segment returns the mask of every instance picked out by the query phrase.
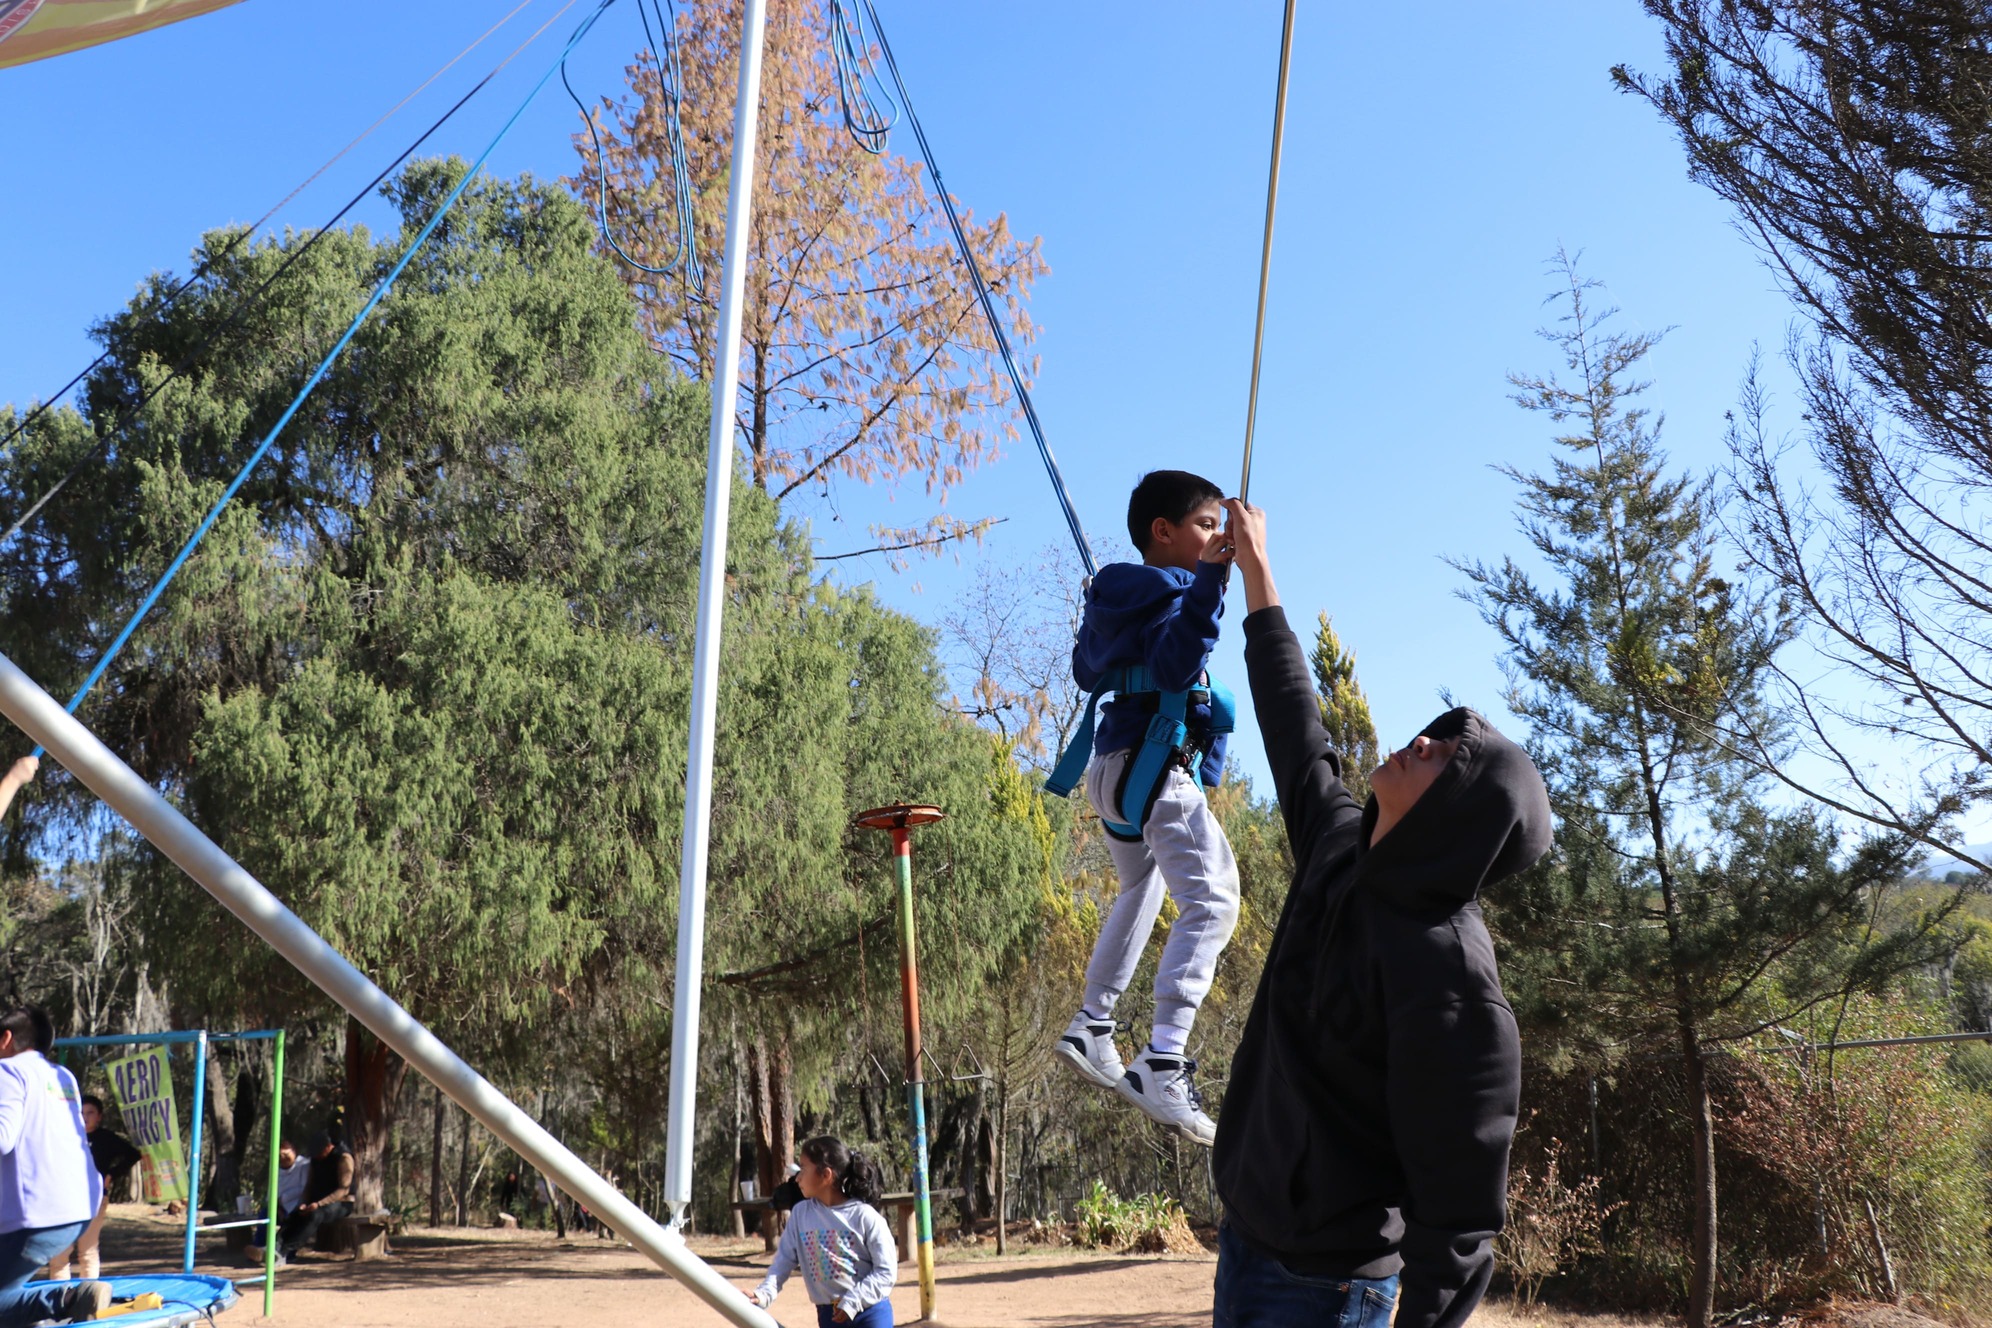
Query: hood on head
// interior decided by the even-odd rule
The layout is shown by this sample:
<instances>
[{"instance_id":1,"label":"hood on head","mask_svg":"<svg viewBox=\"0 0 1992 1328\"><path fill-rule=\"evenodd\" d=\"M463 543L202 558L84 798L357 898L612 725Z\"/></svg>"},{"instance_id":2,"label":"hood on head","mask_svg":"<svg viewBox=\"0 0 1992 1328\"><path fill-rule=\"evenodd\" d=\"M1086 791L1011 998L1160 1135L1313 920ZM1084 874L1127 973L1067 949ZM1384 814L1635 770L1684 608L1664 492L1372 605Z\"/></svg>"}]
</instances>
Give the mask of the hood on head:
<instances>
[{"instance_id":1,"label":"hood on head","mask_svg":"<svg viewBox=\"0 0 1992 1328\"><path fill-rule=\"evenodd\" d=\"M1096 632L1110 635L1130 627L1146 627L1163 608L1179 600L1193 575L1182 570L1137 563L1113 563L1100 568L1087 590L1088 616Z\"/></svg>"},{"instance_id":2,"label":"hood on head","mask_svg":"<svg viewBox=\"0 0 1992 1328\"><path fill-rule=\"evenodd\" d=\"M1533 865L1551 847L1552 819L1546 788L1529 755L1472 709L1456 706L1429 723L1420 735L1443 741L1459 739L1459 748L1443 772L1395 826L1365 854L1360 868L1359 885L1408 910L1454 909L1472 900L1484 888ZM1379 810L1373 794L1364 810L1361 843L1368 844Z\"/></svg>"}]
</instances>

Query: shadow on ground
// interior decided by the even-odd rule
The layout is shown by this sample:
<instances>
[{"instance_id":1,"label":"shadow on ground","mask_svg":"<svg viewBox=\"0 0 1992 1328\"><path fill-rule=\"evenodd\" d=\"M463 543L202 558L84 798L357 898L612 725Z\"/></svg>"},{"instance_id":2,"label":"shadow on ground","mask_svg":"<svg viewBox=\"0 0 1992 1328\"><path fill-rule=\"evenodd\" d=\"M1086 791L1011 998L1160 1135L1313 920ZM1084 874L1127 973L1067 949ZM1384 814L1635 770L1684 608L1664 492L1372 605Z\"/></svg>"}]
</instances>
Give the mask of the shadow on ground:
<instances>
[{"instance_id":1,"label":"shadow on ground","mask_svg":"<svg viewBox=\"0 0 1992 1328\"><path fill-rule=\"evenodd\" d=\"M551 1233L416 1229L395 1236L390 1257L363 1262L308 1252L278 1275L275 1323L338 1323L343 1328L429 1328L438 1323L485 1328L553 1328L614 1323L721 1324L718 1314L622 1243L584 1235L559 1241ZM1212 1259L1117 1256L1050 1248L1021 1250L1001 1259L986 1250L941 1250L935 1328L1200 1328L1209 1324ZM183 1252L184 1226L136 1205L115 1209L103 1239L107 1273L177 1270ZM758 1240L694 1237L691 1250L743 1291L760 1279L769 1261ZM231 1251L218 1235L199 1237L196 1272L252 1279L260 1272L260 1251ZM814 1323L800 1277L793 1278L774 1308L778 1319L789 1326ZM920 1296L911 1264L902 1266L892 1301L899 1323L914 1323ZM249 1286L218 1328L261 1323L258 1287Z\"/></svg>"}]
</instances>

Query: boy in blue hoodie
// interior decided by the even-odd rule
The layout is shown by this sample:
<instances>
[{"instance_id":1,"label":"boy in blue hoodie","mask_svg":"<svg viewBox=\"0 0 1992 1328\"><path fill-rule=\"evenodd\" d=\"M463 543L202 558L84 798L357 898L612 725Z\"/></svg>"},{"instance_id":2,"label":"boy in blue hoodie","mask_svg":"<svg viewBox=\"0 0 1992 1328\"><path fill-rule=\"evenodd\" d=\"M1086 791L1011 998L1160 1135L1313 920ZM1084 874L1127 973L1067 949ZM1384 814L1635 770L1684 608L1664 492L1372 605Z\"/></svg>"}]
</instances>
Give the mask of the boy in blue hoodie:
<instances>
[{"instance_id":1,"label":"boy in blue hoodie","mask_svg":"<svg viewBox=\"0 0 1992 1328\"><path fill-rule=\"evenodd\" d=\"M1194 1062L1185 1056L1190 1029L1238 918L1239 885L1235 857L1191 770L1200 770L1203 785L1214 784L1224 771L1225 736L1214 732L1207 693L1185 715L1190 737L1179 761L1164 771L1138 839L1109 834L1108 846L1120 880L1120 893L1100 932L1087 970L1084 1002L1054 1051L1090 1083L1117 1090L1154 1119L1194 1142L1209 1146L1216 1132L1193 1087ZM1102 712L1085 785L1088 802L1107 821L1122 822L1123 782L1157 709L1157 694L1200 687L1218 632L1229 552L1221 490L1198 475L1165 469L1144 476L1129 499L1128 531L1144 561L1101 567L1089 589L1074 655L1074 678L1090 693L1114 670L1140 665L1154 691L1113 697ZM1167 893L1178 909L1161 956L1155 985L1155 1020L1148 1046L1125 1068L1113 1041L1113 1007L1132 977Z\"/></svg>"}]
</instances>

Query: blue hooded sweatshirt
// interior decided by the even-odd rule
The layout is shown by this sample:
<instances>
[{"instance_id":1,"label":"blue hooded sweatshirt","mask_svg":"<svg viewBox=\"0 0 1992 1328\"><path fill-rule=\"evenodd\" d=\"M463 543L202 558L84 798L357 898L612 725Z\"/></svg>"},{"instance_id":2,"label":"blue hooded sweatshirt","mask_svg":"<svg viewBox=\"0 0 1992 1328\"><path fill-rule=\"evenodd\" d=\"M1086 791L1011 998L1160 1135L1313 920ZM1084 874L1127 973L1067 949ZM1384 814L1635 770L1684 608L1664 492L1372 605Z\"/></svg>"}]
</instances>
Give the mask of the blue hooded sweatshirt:
<instances>
[{"instance_id":1,"label":"blue hooded sweatshirt","mask_svg":"<svg viewBox=\"0 0 1992 1328\"><path fill-rule=\"evenodd\" d=\"M1096 689L1102 676L1116 668L1143 664L1160 690L1186 690L1200 683L1218 636L1224 589L1224 565L1199 562L1195 573L1176 568L1117 562L1101 568L1090 586L1073 656L1074 678L1088 693ZM1104 755L1140 746L1145 736L1151 711L1115 698L1103 706L1096 734L1094 753ZM1207 703L1192 708L1189 720L1193 741L1206 742L1200 773L1205 786L1216 784L1223 771L1227 737L1198 735L1200 721L1207 731L1211 712Z\"/></svg>"}]
</instances>

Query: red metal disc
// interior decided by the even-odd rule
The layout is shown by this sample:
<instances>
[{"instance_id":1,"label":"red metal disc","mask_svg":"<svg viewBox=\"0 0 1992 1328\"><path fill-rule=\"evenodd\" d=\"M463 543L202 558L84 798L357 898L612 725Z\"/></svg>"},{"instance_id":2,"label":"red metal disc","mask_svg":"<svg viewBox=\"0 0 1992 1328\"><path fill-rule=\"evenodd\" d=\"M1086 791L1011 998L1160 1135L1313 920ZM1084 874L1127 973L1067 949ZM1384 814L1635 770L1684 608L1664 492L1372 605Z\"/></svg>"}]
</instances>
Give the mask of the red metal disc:
<instances>
[{"instance_id":1,"label":"red metal disc","mask_svg":"<svg viewBox=\"0 0 1992 1328\"><path fill-rule=\"evenodd\" d=\"M942 820L945 814L937 807L929 805L894 805L862 811L853 819L857 827L881 830L900 829L926 825Z\"/></svg>"}]
</instances>

